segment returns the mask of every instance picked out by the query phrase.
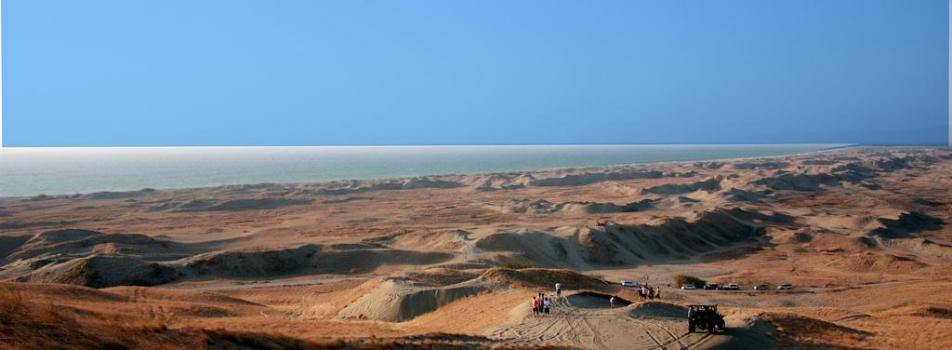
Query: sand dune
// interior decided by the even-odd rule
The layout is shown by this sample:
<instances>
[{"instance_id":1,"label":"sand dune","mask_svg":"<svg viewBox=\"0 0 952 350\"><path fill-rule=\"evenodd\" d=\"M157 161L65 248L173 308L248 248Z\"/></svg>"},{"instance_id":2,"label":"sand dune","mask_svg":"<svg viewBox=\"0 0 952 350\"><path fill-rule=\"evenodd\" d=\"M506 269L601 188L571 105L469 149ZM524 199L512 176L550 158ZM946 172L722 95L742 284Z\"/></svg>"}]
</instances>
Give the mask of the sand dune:
<instances>
[{"instance_id":1,"label":"sand dune","mask_svg":"<svg viewBox=\"0 0 952 350\"><path fill-rule=\"evenodd\" d=\"M138 285L149 286L162 284L177 280L182 275L173 267L157 263L148 263L132 257L123 256L91 255L86 257L68 260L63 262L47 264L16 278L17 281L73 284L94 287L106 287L122 285Z\"/></svg>"},{"instance_id":2,"label":"sand dune","mask_svg":"<svg viewBox=\"0 0 952 350\"><path fill-rule=\"evenodd\" d=\"M944 221L932 216L918 212L903 212L896 219L888 218L879 218L878 221L884 226L873 231L869 234L889 238L897 238L913 236L917 233L925 231L942 229Z\"/></svg>"},{"instance_id":3,"label":"sand dune","mask_svg":"<svg viewBox=\"0 0 952 350\"><path fill-rule=\"evenodd\" d=\"M581 201L576 201L553 203L543 199L536 200L520 199L514 199L501 204L490 204L491 207L505 213L530 214L542 215L559 213L580 214L617 213L621 213L643 211L651 209L656 201L652 199L644 199L639 201L622 204Z\"/></svg>"},{"instance_id":4,"label":"sand dune","mask_svg":"<svg viewBox=\"0 0 952 350\"><path fill-rule=\"evenodd\" d=\"M579 186L602 182L638 179L654 179L661 178L665 176L664 172L657 171L630 169L620 169L601 172L583 172L563 175L555 177L537 178L528 182L528 186L537 186L541 187L552 186Z\"/></svg>"},{"instance_id":5,"label":"sand dune","mask_svg":"<svg viewBox=\"0 0 952 350\"><path fill-rule=\"evenodd\" d=\"M289 249L247 251L221 251L201 253L174 261L169 261L168 256L178 257L185 253L203 251L196 246L155 239L144 235L106 234L84 230L61 230L41 233L10 249L5 259L13 261L0 270L0 278L14 278L20 281L65 283L99 287L123 285L155 285L196 277L204 278L215 277L248 278L271 276L284 276L309 273L365 273L383 265L432 264L447 261L452 255L436 252L432 253L387 249L371 245L333 245L329 249L316 244ZM149 262L148 258L160 260Z\"/></svg>"},{"instance_id":6,"label":"sand dune","mask_svg":"<svg viewBox=\"0 0 952 350\"><path fill-rule=\"evenodd\" d=\"M191 189L130 191L29 198L0 198L0 299L0 322L5 331L34 349L55 347L57 339L75 339L75 348L100 348L117 344L132 348L256 347L293 348L459 347L464 348L565 346L579 348L948 348L952 255L952 192L952 151L937 148L849 149L783 157L520 172L302 184L253 184ZM685 305L716 302L727 317L727 333L686 333ZM686 274L717 283L740 283L742 291L680 291L672 277ZM557 281L566 289L549 316L534 316L527 307L533 295L552 292ZM642 281L662 289L662 301L642 300L619 280ZM606 306L611 295L632 303L612 309ZM794 290L776 291L780 282L793 283ZM757 283L768 283L770 291L752 291ZM0 336L0 348L10 342Z\"/></svg>"},{"instance_id":7,"label":"sand dune","mask_svg":"<svg viewBox=\"0 0 952 350\"><path fill-rule=\"evenodd\" d=\"M620 290L617 286L601 279L566 269L541 269L537 268L521 269L494 268L486 271L480 278L491 282L497 285L544 290L551 291L555 283L561 283L566 289L599 291L611 293Z\"/></svg>"},{"instance_id":8,"label":"sand dune","mask_svg":"<svg viewBox=\"0 0 952 350\"><path fill-rule=\"evenodd\" d=\"M221 201L209 200L193 200L179 203L175 202L166 202L149 207L150 212L151 211L195 212L210 211L229 211L260 210L273 209L296 205L310 204L310 200L300 199L276 198L250 198L246 199L237 199Z\"/></svg>"},{"instance_id":9,"label":"sand dune","mask_svg":"<svg viewBox=\"0 0 952 350\"><path fill-rule=\"evenodd\" d=\"M485 292L489 290L488 286L473 282L439 287L417 286L407 281L396 279L392 279L384 282L340 311L338 317L349 319L365 319L396 322L406 321L426 313L435 311L439 308L453 301Z\"/></svg>"},{"instance_id":10,"label":"sand dune","mask_svg":"<svg viewBox=\"0 0 952 350\"><path fill-rule=\"evenodd\" d=\"M791 165L791 163L782 161L764 161L746 162L742 161L740 162L736 162L731 164L733 168L738 169L744 170L757 169L782 169L787 167Z\"/></svg>"},{"instance_id":11,"label":"sand dune","mask_svg":"<svg viewBox=\"0 0 952 350\"><path fill-rule=\"evenodd\" d=\"M475 189L482 192L489 192L501 190L514 190L524 188L537 179L532 174L528 173L522 173L518 174L495 174L486 176L475 180L479 185Z\"/></svg>"},{"instance_id":12,"label":"sand dune","mask_svg":"<svg viewBox=\"0 0 952 350\"><path fill-rule=\"evenodd\" d=\"M653 194L666 195L681 194L699 191L706 191L710 192L720 190L722 178L716 177L702 181L684 184L665 184L642 189L641 194Z\"/></svg>"},{"instance_id":13,"label":"sand dune","mask_svg":"<svg viewBox=\"0 0 952 350\"><path fill-rule=\"evenodd\" d=\"M196 250L196 248L170 241L158 239L143 234L104 234L99 232L87 230L67 229L39 233L10 251L4 258L11 260L27 259L49 255L83 256L91 254L108 246L113 253L132 254L149 257L175 257Z\"/></svg>"},{"instance_id":14,"label":"sand dune","mask_svg":"<svg viewBox=\"0 0 952 350\"><path fill-rule=\"evenodd\" d=\"M462 183L454 181L446 180L436 177L416 177L416 178L385 180L351 181L344 181L334 182L319 186L316 191L317 194L329 194L336 195L389 190L402 190L432 188L452 188L463 187Z\"/></svg>"},{"instance_id":15,"label":"sand dune","mask_svg":"<svg viewBox=\"0 0 952 350\"><path fill-rule=\"evenodd\" d=\"M514 252L516 256L539 266L581 268L592 265L634 265L650 262L656 263L668 260L686 260L691 256L744 245L765 243L763 227L765 223L792 225L791 219L781 214L767 215L735 208L731 210L717 209L697 214L693 219L676 218L664 220L657 224L625 225L616 223L603 228L566 228L550 231L503 231L486 236L476 242L476 247L486 251Z\"/></svg>"},{"instance_id":16,"label":"sand dune","mask_svg":"<svg viewBox=\"0 0 952 350\"><path fill-rule=\"evenodd\" d=\"M230 277L245 278L275 276L283 276L310 273L367 273L382 265L423 265L440 263L448 260L452 256L444 253L431 253L386 249L353 249L333 250L317 245L306 245L297 248L277 250L253 251L228 251L211 253L194 256L183 261L184 266L189 273L200 276Z\"/></svg>"}]
</instances>

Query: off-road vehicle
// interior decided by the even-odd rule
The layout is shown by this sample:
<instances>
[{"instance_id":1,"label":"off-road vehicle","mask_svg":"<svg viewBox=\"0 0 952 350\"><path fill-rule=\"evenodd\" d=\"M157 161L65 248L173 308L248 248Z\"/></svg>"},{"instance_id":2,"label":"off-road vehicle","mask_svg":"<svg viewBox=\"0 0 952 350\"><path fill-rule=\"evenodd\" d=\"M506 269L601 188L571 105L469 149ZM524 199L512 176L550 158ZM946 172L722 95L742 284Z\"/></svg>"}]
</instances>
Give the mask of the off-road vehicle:
<instances>
[{"instance_id":1,"label":"off-road vehicle","mask_svg":"<svg viewBox=\"0 0 952 350\"><path fill-rule=\"evenodd\" d=\"M709 333L714 333L716 329L723 331L725 328L725 322L723 316L717 312L717 304L712 305L689 305L688 310L688 331L693 333L697 328L708 330Z\"/></svg>"}]
</instances>

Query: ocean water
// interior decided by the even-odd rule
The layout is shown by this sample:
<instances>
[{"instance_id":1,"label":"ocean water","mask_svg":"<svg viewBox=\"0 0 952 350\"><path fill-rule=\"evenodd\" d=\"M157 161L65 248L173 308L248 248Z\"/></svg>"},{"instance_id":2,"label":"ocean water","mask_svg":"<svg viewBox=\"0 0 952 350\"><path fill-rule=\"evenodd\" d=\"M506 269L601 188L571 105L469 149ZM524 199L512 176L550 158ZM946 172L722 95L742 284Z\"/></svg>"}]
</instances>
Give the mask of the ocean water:
<instances>
[{"instance_id":1,"label":"ocean water","mask_svg":"<svg viewBox=\"0 0 952 350\"><path fill-rule=\"evenodd\" d=\"M336 147L201 147L139 148L3 148L0 152L0 197L68 194L104 191L122 191L146 188L184 188L236 184L317 182L347 179L367 179L449 174L463 174L584 167L676 161L690 161L784 155L824 150L845 146L830 144L797 144L793 145L564 145L542 146L370 146Z\"/></svg>"}]
</instances>

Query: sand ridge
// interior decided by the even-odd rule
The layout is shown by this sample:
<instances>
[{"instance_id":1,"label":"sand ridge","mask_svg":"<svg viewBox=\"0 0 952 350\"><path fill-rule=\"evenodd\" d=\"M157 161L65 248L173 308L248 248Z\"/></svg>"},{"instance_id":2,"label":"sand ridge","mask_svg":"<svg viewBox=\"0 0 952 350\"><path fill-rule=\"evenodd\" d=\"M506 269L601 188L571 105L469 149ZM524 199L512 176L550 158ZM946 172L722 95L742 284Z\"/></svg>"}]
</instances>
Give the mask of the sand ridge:
<instances>
[{"instance_id":1,"label":"sand ridge","mask_svg":"<svg viewBox=\"0 0 952 350\"><path fill-rule=\"evenodd\" d=\"M176 330L183 337L225 337L185 329L257 330L290 341L368 341L376 336L415 344L434 341L474 348L497 345L568 346L586 348L759 348L780 347L945 348L952 345L943 337L951 327L949 295L952 249L952 150L937 148L859 148L792 156L474 175L455 175L310 184L267 184L0 199L0 295L36 295L24 308L62 307L79 324L143 322ZM729 331L722 334L686 334L686 322L677 316L690 303L718 303L727 317ZM680 273L719 283L740 283L744 291L682 291L670 283ZM527 303L538 292L551 293L557 281L568 290L548 318L530 315ZM642 301L632 290L618 286L621 279L647 282L662 288L662 301ZM614 309L598 307L607 294L633 301L631 305ZM148 327L129 330L144 340L162 329ZM768 282L771 292L754 292L751 286ZM775 291L781 281L794 284L792 291ZM20 337L42 336L24 325Z\"/></svg>"}]
</instances>

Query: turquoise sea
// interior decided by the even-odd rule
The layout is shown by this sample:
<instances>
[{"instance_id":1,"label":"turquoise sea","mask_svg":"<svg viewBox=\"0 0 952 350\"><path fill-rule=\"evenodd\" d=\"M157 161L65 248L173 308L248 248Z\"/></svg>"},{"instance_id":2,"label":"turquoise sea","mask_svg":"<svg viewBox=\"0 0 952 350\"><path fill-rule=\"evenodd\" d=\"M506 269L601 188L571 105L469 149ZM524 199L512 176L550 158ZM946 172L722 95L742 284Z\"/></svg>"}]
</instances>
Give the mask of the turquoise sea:
<instances>
[{"instance_id":1,"label":"turquoise sea","mask_svg":"<svg viewBox=\"0 0 952 350\"><path fill-rule=\"evenodd\" d=\"M0 197L68 194L126 190L199 187L232 184L318 182L334 180L388 178L428 175L461 174L585 167L677 161L691 161L784 155L818 151L845 146L834 144L794 144L790 145L580 145L496 146L404 146L224 147L86 148L0 148Z\"/></svg>"}]
</instances>

